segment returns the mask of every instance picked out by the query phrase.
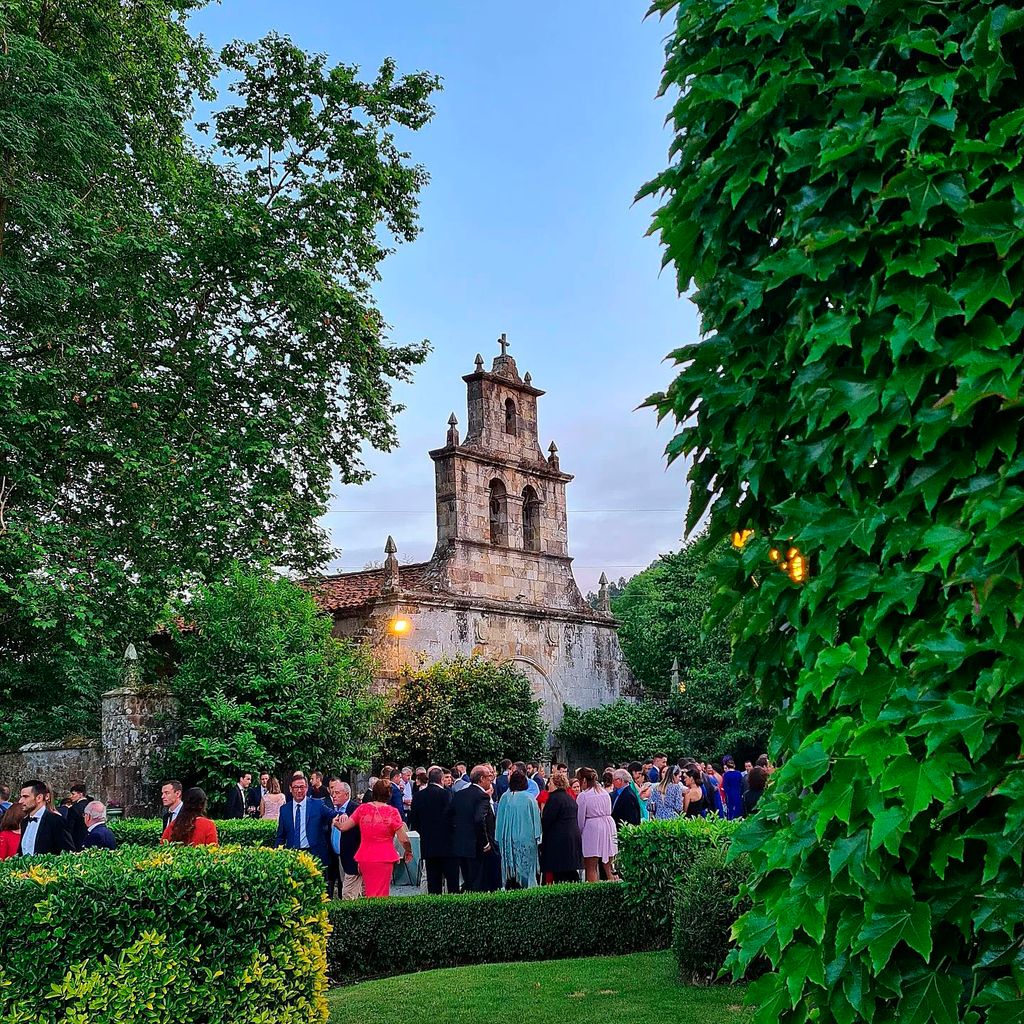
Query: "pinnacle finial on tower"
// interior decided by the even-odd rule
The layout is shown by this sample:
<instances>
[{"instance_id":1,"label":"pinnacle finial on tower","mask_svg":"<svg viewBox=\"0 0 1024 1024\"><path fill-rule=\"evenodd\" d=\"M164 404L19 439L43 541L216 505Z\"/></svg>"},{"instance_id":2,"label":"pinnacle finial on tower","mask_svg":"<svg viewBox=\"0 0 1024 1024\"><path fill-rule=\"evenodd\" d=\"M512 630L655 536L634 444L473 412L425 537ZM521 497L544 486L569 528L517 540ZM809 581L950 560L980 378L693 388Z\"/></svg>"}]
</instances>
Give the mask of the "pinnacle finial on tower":
<instances>
[{"instance_id":1,"label":"pinnacle finial on tower","mask_svg":"<svg viewBox=\"0 0 1024 1024\"><path fill-rule=\"evenodd\" d=\"M610 600L609 583L606 575L603 571L599 580L598 605L598 610L608 613L611 611Z\"/></svg>"},{"instance_id":2,"label":"pinnacle finial on tower","mask_svg":"<svg viewBox=\"0 0 1024 1024\"><path fill-rule=\"evenodd\" d=\"M558 450L556 444L552 441L549 447L549 455L548 462L551 467L558 470L560 464L559 461Z\"/></svg>"},{"instance_id":3,"label":"pinnacle finial on tower","mask_svg":"<svg viewBox=\"0 0 1024 1024\"><path fill-rule=\"evenodd\" d=\"M399 588L399 564L396 556L397 548L393 537L388 535L384 550L387 556L384 563L384 578L382 592L389 594L397 592Z\"/></svg>"},{"instance_id":4,"label":"pinnacle finial on tower","mask_svg":"<svg viewBox=\"0 0 1024 1024\"><path fill-rule=\"evenodd\" d=\"M458 446L459 442L458 421L453 411L448 420L449 428L447 433L446 442L447 446L452 447Z\"/></svg>"},{"instance_id":5,"label":"pinnacle finial on tower","mask_svg":"<svg viewBox=\"0 0 1024 1024\"><path fill-rule=\"evenodd\" d=\"M475 368L476 372L480 372L483 370L484 362L482 356L478 353L475 359Z\"/></svg>"},{"instance_id":6,"label":"pinnacle finial on tower","mask_svg":"<svg viewBox=\"0 0 1024 1024\"><path fill-rule=\"evenodd\" d=\"M602 572L598 583L602 586L607 586L609 582L605 572Z\"/></svg>"},{"instance_id":7,"label":"pinnacle finial on tower","mask_svg":"<svg viewBox=\"0 0 1024 1024\"><path fill-rule=\"evenodd\" d=\"M532 376L528 370L524 377L524 383L528 385L532 384Z\"/></svg>"}]
</instances>

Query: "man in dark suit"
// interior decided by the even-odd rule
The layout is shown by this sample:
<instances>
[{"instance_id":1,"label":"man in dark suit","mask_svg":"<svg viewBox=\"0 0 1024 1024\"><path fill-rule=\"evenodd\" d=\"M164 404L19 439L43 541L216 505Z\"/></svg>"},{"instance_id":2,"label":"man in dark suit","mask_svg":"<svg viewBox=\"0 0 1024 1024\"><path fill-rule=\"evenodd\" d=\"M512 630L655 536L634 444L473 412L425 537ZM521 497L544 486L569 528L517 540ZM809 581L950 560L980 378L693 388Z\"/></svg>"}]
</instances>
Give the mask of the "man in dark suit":
<instances>
[{"instance_id":1,"label":"man in dark suit","mask_svg":"<svg viewBox=\"0 0 1024 1024\"><path fill-rule=\"evenodd\" d=\"M539 764L532 762L527 762L527 777L537 785L539 793L546 789L547 781L541 772Z\"/></svg>"},{"instance_id":2,"label":"man in dark suit","mask_svg":"<svg viewBox=\"0 0 1024 1024\"><path fill-rule=\"evenodd\" d=\"M499 773L494 783L492 795L495 805L499 802L501 798L508 789L512 765L511 760L506 758L500 761L499 766Z\"/></svg>"},{"instance_id":3,"label":"man in dark suit","mask_svg":"<svg viewBox=\"0 0 1024 1024\"><path fill-rule=\"evenodd\" d=\"M251 773L245 772L239 775L237 783L230 787L227 793L227 805L225 817L229 819L240 819L245 817L247 803L248 791L252 778Z\"/></svg>"},{"instance_id":4,"label":"man in dark suit","mask_svg":"<svg viewBox=\"0 0 1024 1024\"><path fill-rule=\"evenodd\" d=\"M641 821L641 812L639 802L630 785L632 779L630 773L623 769L618 769L613 774L612 817L617 826L624 824L639 825Z\"/></svg>"},{"instance_id":5,"label":"man in dark suit","mask_svg":"<svg viewBox=\"0 0 1024 1024\"><path fill-rule=\"evenodd\" d=\"M76 850L82 850L86 835L86 824L84 818L84 809L92 798L88 794L84 784L76 783L70 787L70 798L71 802L68 808L66 817Z\"/></svg>"},{"instance_id":6,"label":"man in dark suit","mask_svg":"<svg viewBox=\"0 0 1024 1024\"><path fill-rule=\"evenodd\" d=\"M274 845L291 849L306 850L321 862L323 869L327 868L330 855L328 832L334 815L333 808L329 809L323 801L309 797L307 779L298 771L292 777L290 784L291 800L280 809L279 826Z\"/></svg>"},{"instance_id":7,"label":"man in dark suit","mask_svg":"<svg viewBox=\"0 0 1024 1024\"><path fill-rule=\"evenodd\" d=\"M262 799L266 794L270 776L269 772L261 771L259 777L259 785L254 784L247 790L246 805L246 812L248 816L255 817L259 817L259 810Z\"/></svg>"},{"instance_id":8,"label":"man in dark suit","mask_svg":"<svg viewBox=\"0 0 1024 1024\"><path fill-rule=\"evenodd\" d=\"M327 894L329 898L355 899L362 895L362 879L354 857L360 843L360 830L358 826L344 832L329 829L328 836L331 851L328 863L327 878ZM327 786L329 796L324 802L334 818L342 814L350 816L359 805L351 797L351 787L337 776L330 776Z\"/></svg>"},{"instance_id":9,"label":"man in dark suit","mask_svg":"<svg viewBox=\"0 0 1024 1024\"><path fill-rule=\"evenodd\" d=\"M441 894L446 884L448 893L459 892L459 864L452 854L452 823L449 815L452 793L442 785L444 769L433 765L427 772L428 785L421 790L414 792L409 817L409 828L420 834L420 854L426 869L428 894Z\"/></svg>"},{"instance_id":10,"label":"man in dark suit","mask_svg":"<svg viewBox=\"0 0 1024 1024\"><path fill-rule=\"evenodd\" d=\"M452 855L458 859L463 879L464 891L478 892L485 891L487 882L485 857L494 847L494 815L488 789L493 775L487 767L479 765L472 769L469 786L453 794L448 812L452 833Z\"/></svg>"},{"instance_id":11,"label":"man in dark suit","mask_svg":"<svg viewBox=\"0 0 1024 1024\"><path fill-rule=\"evenodd\" d=\"M31 855L70 852L76 850L68 824L64 817L47 809L46 802L48 787L41 780L29 780L21 787L20 802L26 813L22 826L22 834L19 853L23 855Z\"/></svg>"},{"instance_id":12,"label":"man in dark suit","mask_svg":"<svg viewBox=\"0 0 1024 1024\"><path fill-rule=\"evenodd\" d=\"M106 807L101 801L89 801L84 809L83 815L86 832L81 846L82 850L93 848L116 849L116 838L106 824Z\"/></svg>"},{"instance_id":13,"label":"man in dark suit","mask_svg":"<svg viewBox=\"0 0 1024 1024\"><path fill-rule=\"evenodd\" d=\"M182 808L182 783L176 779L170 779L161 785L161 801L163 809L161 813L162 829L166 829L167 825L175 819Z\"/></svg>"}]
</instances>

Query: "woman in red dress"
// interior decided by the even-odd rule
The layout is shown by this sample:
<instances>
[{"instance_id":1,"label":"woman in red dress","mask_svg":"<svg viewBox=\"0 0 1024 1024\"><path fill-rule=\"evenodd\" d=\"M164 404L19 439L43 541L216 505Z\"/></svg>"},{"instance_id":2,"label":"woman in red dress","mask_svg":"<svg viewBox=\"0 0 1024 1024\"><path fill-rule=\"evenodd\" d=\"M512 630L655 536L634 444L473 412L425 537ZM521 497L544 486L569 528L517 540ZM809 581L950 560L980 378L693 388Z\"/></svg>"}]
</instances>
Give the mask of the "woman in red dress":
<instances>
[{"instance_id":1,"label":"woman in red dress","mask_svg":"<svg viewBox=\"0 0 1024 1024\"><path fill-rule=\"evenodd\" d=\"M347 831L358 826L360 830L360 843L354 857L363 877L365 897L385 897L389 895L394 864L400 859L393 843L396 834L405 849L405 860L412 860L412 849L401 814L391 803L391 784L385 777L374 782L370 801L360 804L350 816L340 815L334 819L334 827Z\"/></svg>"},{"instance_id":2,"label":"woman in red dress","mask_svg":"<svg viewBox=\"0 0 1024 1024\"><path fill-rule=\"evenodd\" d=\"M207 802L206 793L200 788L194 787L186 791L182 799L182 806L176 818L167 825L162 836L161 843L180 843L188 845L218 845L218 837L215 823L205 816Z\"/></svg>"},{"instance_id":3,"label":"woman in red dress","mask_svg":"<svg viewBox=\"0 0 1024 1024\"><path fill-rule=\"evenodd\" d=\"M20 847L22 822L26 812L19 802L14 802L0 817L0 861L17 855Z\"/></svg>"}]
</instances>

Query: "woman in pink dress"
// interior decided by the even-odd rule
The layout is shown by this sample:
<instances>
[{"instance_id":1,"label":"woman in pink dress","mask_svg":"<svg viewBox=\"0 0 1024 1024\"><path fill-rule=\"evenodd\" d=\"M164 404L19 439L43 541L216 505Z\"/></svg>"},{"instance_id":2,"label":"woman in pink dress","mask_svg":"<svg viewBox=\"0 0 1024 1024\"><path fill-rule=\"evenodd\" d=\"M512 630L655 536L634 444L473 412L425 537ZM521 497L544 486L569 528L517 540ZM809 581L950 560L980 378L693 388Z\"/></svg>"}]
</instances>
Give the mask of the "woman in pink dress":
<instances>
[{"instance_id":1,"label":"woman in pink dress","mask_svg":"<svg viewBox=\"0 0 1024 1024\"><path fill-rule=\"evenodd\" d=\"M589 768L580 768L577 773L581 788L577 801L577 816L581 834L585 873L585 881L596 882L601 874L606 880L611 880L611 861L617 853L617 828L611 816L611 799L598 780L596 771Z\"/></svg>"},{"instance_id":2,"label":"woman in pink dress","mask_svg":"<svg viewBox=\"0 0 1024 1024\"><path fill-rule=\"evenodd\" d=\"M389 895L393 868L399 857L394 845L394 837L397 835L404 848L406 861L412 860L412 849L401 814L390 802L392 794L391 783L386 779L378 779L371 788L371 801L360 804L350 816L342 814L334 818L334 827L347 831L358 826L360 830L360 843L354 857L363 878L365 895L369 897L385 897Z\"/></svg>"}]
</instances>

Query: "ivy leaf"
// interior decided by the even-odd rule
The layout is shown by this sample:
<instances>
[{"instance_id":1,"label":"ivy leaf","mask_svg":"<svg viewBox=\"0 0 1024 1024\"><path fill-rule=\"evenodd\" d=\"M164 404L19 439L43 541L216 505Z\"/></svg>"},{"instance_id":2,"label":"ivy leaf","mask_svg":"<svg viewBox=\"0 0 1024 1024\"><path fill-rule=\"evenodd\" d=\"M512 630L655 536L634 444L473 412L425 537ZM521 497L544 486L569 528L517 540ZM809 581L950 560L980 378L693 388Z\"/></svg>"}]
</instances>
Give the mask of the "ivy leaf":
<instances>
[{"instance_id":1,"label":"ivy leaf","mask_svg":"<svg viewBox=\"0 0 1024 1024\"><path fill-rule=\"evenodd\" d=\"M885 769L881 777L881 787L883 791L898 791L908 814L915 815L928 808L932 801L949 799L953 794L952 773L944 759L929 759L922 762L909 755L905 755L898 758Z\"/></svg>"},{"instance_id":2,"label":"ivy leaf","mask_svg":"<svg viewBox=\"0 0 1024 1024\"><path fill-rule=\"evenodd\" d=\"M873 913L859 934L857 941L861 948L868 948L875 973L879 973L889 961L898 942L903 941L927 962L931 955L932 946L931 925L931 910L926 903L915 902L910 909Z\"/></svg>"},{"instance_id":3,"label":"ivy leaf","mask_svg":"<svg viewBox=\"0 0 1024 1024\"><path fill-rule=\"evenodd\" d=\"M960 1024L959 1003L963 986L959 978L930 970L923 978L907 987L899 1003L899 1020L908 1024Z\"/></svg>"}]
</instances>

